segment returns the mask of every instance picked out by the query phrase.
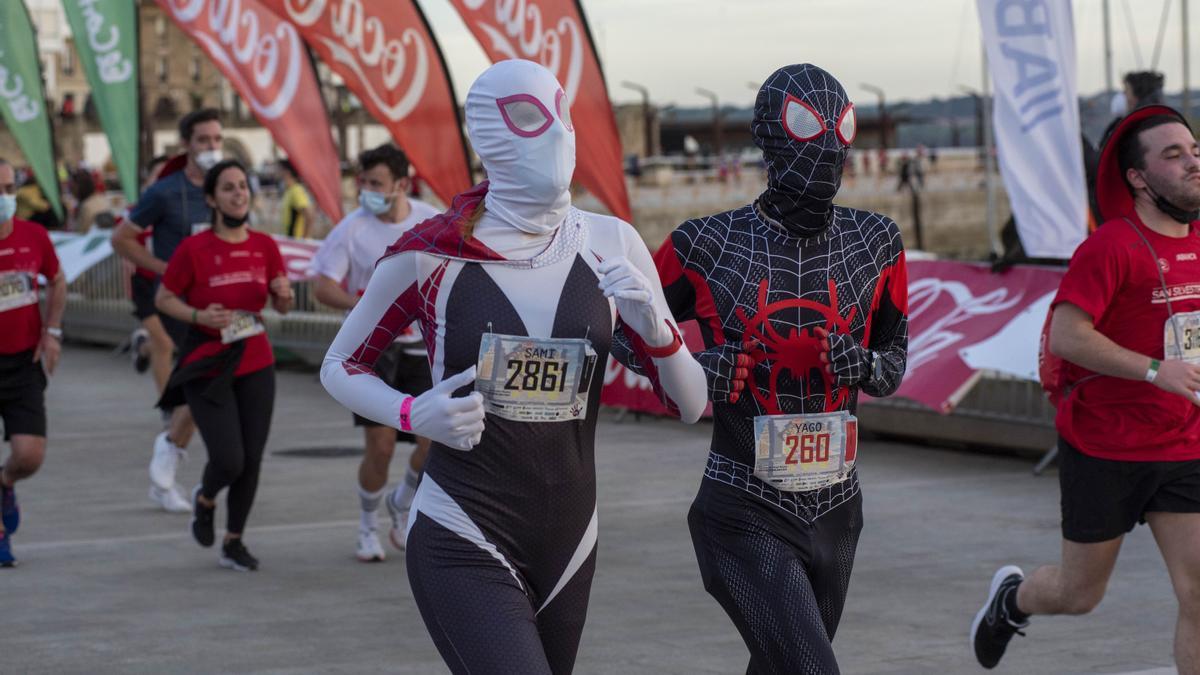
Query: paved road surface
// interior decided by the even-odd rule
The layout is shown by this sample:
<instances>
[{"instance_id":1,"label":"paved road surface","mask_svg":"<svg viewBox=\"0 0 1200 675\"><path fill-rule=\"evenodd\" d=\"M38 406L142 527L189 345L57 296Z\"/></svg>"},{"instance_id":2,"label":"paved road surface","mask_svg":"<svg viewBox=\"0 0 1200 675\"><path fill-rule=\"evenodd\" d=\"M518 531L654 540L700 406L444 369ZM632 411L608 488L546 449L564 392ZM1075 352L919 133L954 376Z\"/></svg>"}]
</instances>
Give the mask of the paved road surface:
<instances>
[{"instance_id":1,"label":"paved road surface","mask_svg":"<svg viewBox=\"0 0 1200 675\"><path fill-rule=\"evenodd\" d=\"M19 488L25 518L14 545L22 566L0 572L0 672L98 673L102 672L445 673L413 603L400 554L379 565L360 565L353 556L358 509L354 483L357 457L312 458L279 454L291 449L358 445L360 435L310 372L281 372L278 402L256 507L245 538L264 567L252 575L218 569L215 551L197 548L187 533L187 517L156 512L146 498L149 445L158 428L149 377L134 374L127 361L97 349L69 347L48 395L52 429L49 456L42 472ZM980 673L967 649L966 631L993 571L1007 561L1029 568L1058 555L1058 491L1054 473L1033 479L1029 460L874 441L860 451L867 520L836 649L845 673ZM577 673L742 673L748 654L729 622L702 589L684 519L703 465L709 428L660 420L618 421L605 413L598 437L600 537L598 567ZM1027 639L1018 638L998 673L1169 672L1175 606L1167 576L1148 529L1142 528L1129 537L1106 602L1089 618L1037 618ZM189 487L198 480L205 452L197 438L180 478Z\"/></svg>"}]
</instances>

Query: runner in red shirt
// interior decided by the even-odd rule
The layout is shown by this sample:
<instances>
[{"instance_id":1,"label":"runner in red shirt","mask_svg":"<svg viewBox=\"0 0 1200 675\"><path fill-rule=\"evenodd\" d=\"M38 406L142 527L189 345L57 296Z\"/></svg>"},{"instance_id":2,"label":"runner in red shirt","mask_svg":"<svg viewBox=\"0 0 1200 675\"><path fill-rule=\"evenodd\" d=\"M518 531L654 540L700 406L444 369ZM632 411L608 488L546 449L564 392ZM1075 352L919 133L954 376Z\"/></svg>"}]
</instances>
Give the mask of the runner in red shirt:
<instances>
[{"instance_id":1,"label":"runner in red shirt","mask_svg":"<svg viewBox=\"0 0 1200 675\"><path fill-rule=\"evenodd\" d=\"M0 158L0 327L0 416L4 429L4 438L11 444L11 453L0 472L0 567L12 567L17 563L12 554L10 539L19 526L20 514L14 489L14 482L31 477L41 466L46 452L46 419L44 395L48 375L53 373L60 355L62 334L61 325L66 299L66 282L53 246L44 228L31 222L15 219L17 187L13 165ZM39 274L49 281L45 319L39 306Z\"/></svg>"},{"instance_id":2,"label":"runner in red shirt","mask_svg":"<svg viewBox=\"0 0 1200 675\"><path fill-rule=\"evenodd\" d=\"M1125 534L1148 521L1164 558L1180 605L1175 644L1175 660L1180 674L1200 674L1200 471L1200 272L1200 147L1181 115L1169 107L1156 105L1136 110L1119 124L1103 150L1098 176L1098 201L1108 221L1076 250L1055 300L1049 348L1068 363L1069 387L1058 406L1063 552L1061 564L1039 567L1026 579L1018 566L1004 566L993 576L987 601L977 615L970 635L978 661L988 669L998 664L1012 635L1027 625L1031 614L1086 614L1102 600Z\"/></svg>"},{"instance_id":3,"label":"runner in red shirt","mask_svg":"<svg viewBox=\"0 0 1200 675\"><path fill-rule=\"evenodd\" d=\"M246 229L251 199L247 170L234 159L217 163L205 176L204 195L213 212L212 229L184 239L171 256L155 301L159 310L190 326L181 346L179 363L168 382L159 406L167 409L186 401L206 446L209 458L200 484L193 491L192 535L203 547L213 546L215 498L227 486L227 530L219 563L224 567L244 571L257 570L258 562L240 541L254 497L273 410L275 383L272 350L259 315L269 301L276 312L287 313L294 299L278 247L268 235Z\"/></svg>"}]
</instances>

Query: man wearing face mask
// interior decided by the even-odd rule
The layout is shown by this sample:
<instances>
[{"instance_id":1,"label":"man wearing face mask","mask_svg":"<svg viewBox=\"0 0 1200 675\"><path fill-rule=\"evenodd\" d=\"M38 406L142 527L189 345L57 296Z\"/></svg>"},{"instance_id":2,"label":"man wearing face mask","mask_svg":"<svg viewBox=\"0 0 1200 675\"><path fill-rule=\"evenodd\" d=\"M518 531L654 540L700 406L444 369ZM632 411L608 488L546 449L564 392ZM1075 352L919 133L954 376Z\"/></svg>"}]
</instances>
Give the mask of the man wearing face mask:
<instances>
[{"instance_id":1,"label":"man wearing face mask","mask_svg":"<svg viewBox=\"0 0 1200 675\"><path fill-rule=\"evenodd\" d=\"M856 469L857 429L854 414L859 390L877 398L896 392L905 369L907 345L907 284L904 252L897 225L885 215L833 205L848 149L855 136L855 112L840 82L819 67L807 64L783 67L770 76L757 95L751 131L768 168L768 187L753 204L680 224L655 257L672 312L677 320L697 319L707 350L695 355L707 372L715 419L710 454L698 494L689 513L689 523L704 586L732 619L750 651L749 673L837 673L838 669L831 643L839 623L862 521L861 496Z\"/></svg>"},{"instance_id":2,"label":"man wearing face mask","mask_svg":"<svg viewBox=\"0 0 1200 675\"><path fill-rule=\"evenodd\" d=\"M400 149L389 143L362 153L359 158L359 208L348 214L330 233L312 260L312 271L317 280L316 297L322 303L347 312L355 307L365 290L378 261L392 244L415 225L438 214L430 205L407 196L410 184L408 159ZM419 481L429 446L429 439L403 434L416 442L403 482L391 492L385 494L390 463L398 436L397 429L354 414L354 424L364 429L366 451L358 471L358 493L361 509L357 551L358 559L365 562L384 561L385 554L377 534L377 513L381 503L386 502L392 521L390 540L397 549L404 549L403 536L410 506ZM403 331L375 362L374 373L393 388L418 395L432 387L420 332L414 325Z\"/></svg>"},{"instance_id":3,"label":"man wearing face mask","mask_svg":"<svg viewBox=\"0 0 1200 675\"><path fill-rule=\"evenodd\" d=\"M52 243L43 227L14 217L17 210L15 169L9 162L0 157L0 328L0 418L11 453L0 468L0 567L15 567L10 538L20 525L20 513L14 488L15 482L31 477L41 467L46 451L46 417L44 392L48 376L54 372L60 355L62 334L61 326L66 299L66 282ZM39 305L39 275L49 281L45 317Z\"/></svg>"},{"instance_id":4,"label":"man wearing face mask","mask_svg":"<svg viewBox=\"0 0 1200 675\"><path fill-rule=\"evenodd\" d=\"M161 276L176 248L185 238L208 228L213 215L205 200L202 187L206 171L221 161L222 127L216 109L203 109L187 114L179 123L180 139L185 151L183 169L167 173L143 193L129 215L114 231L111 244L117 253L137 266L158 275L159 279L140 281L133 291L147 296L143 304L152 304ZM194 432L194 425L186 406L178 406L171 413L167 429L156 437L149 469L151 481L150 498L168 512L189 512L192 508L175 482L176 468ZM187 326L159 311L160 319L173 344L152 343L152 349L173 352L186 336ZM137 238L147 228L153 228L152 250L146 248ZM151 358L172 359L171 354L158 353Z\"/></svg>"},{"instance_id":5,"label":"man wearing face mask","mask_svg":"<svg viewBox=\"0 0 1200 675\"><path fill-rule=\"evenodd\" d=\"M323 384L338 401L361 415L433 440L407 525L407 573L414 597L438 650L453 673L571 673L587 611L597 543L595 433L604 368L613 335L623 335L639 358L653 369L662 394L686 422L694 422L705 408L704 373L686 350L665 303L649 252L631 224L571 207L569 186L575 165L575 136L566 95L549 70L533 62L513 59L493 64L471 86L465 104L468 135L486 170L489 180L454 198L450 211L417 225L388 250L328 352L321 373ZM417 397L392 388L375 374L374 364L401 331L419 320L435 386Z\"/></svg>"},{"instance_id":6,"label":"man wearing face mask","mask_svg":"<svg viewBox=\"0 0 1200 675\"><path fill-rule=\"evenodd\" d=\"M1002 567L992 577L986 601L975 617L970 639L978 662L987 669L997 666L1013 636L1028 627L1031 615L1087 614L1102 601L1124 539L1139 523L1148 523L1166 564L1179 603L1174 653L1180 675L1200 675L1200 509L1200 212L1200 147L1183 116L1168 106L1152 105L1133 111L1119 123L1102 150L1097 179L1097 198L1106 222L1077 248L1055 298L1048 348L1065 361L1065 388L1057 407L1056 426L1059 433L1062 549L1061 563L1039 567L1027 577L1014 564Z\"/></svg>"}]
</instances>

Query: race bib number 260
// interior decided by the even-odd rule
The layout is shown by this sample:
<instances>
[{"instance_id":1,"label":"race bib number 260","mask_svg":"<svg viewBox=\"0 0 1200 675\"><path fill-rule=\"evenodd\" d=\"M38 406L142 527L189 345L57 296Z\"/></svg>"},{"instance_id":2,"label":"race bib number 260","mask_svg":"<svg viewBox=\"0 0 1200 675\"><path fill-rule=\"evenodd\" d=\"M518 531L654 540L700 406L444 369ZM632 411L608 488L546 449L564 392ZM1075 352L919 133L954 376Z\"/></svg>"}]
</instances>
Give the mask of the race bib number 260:
<instances>
[{"instance_id":1,"label":"race bib number 260","mask_svg":"<svg viewBox=\"0 0 1200 675\"><path fill-rule=\"evenodd\" d=\"M853 415L844 411L824 414L759 416L754 419L756 447L755 476L781 490L796 492L812 491L845 480L856 460L857 448L857 420Z\"/></svg>"},{"instance_id":2,"label":"race bib number 260","mask_svg":"<svg viewBox=\"0 0 1200 675\"><path fill-rule=\"evenodd\" d=\"M481 338L475 389L483 395L487 412L510 420L529 422L553 422L586 419L588 396L597 357L588 340L567 338L533 338L484 333Z\"/></svg>"}]
</instances>

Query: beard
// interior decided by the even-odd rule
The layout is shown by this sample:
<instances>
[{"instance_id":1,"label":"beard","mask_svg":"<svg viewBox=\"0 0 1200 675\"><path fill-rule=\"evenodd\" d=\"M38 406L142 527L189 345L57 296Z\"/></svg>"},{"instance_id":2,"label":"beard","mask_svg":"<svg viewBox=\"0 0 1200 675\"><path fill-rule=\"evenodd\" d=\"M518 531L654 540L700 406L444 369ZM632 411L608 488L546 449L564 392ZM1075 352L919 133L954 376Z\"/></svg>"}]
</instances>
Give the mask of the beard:
<instances>
[{"instance_id":1,"label":"beard","mask_svg":"<svg viewBox=\"0 0 1200 675\"><path fill-rule=\"evenodd\" d=\"M1195 178L1196 174L1192 173L1178 181L1171 181L1162 179L1157 176L1147 175L1147 183L1153 191L1175 206L1186 211L1200 210L1200 181Z\"/></svg>"}]
</instances>

